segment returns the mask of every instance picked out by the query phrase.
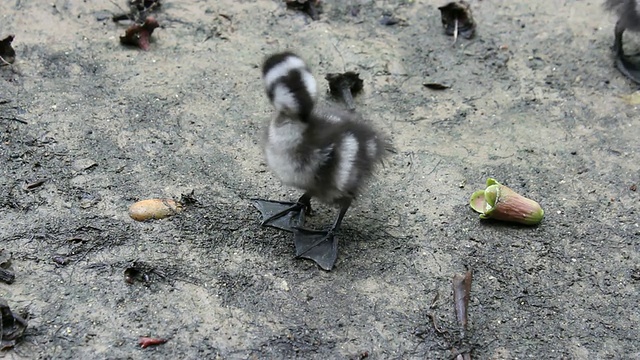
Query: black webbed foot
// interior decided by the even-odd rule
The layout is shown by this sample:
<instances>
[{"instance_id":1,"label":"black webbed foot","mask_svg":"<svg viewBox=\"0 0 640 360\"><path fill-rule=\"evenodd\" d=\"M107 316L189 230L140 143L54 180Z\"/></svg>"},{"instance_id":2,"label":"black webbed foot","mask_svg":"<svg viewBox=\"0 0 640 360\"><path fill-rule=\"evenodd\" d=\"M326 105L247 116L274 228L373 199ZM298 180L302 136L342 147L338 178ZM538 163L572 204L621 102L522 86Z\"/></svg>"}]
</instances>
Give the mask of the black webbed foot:
<instances>
[{"instance_id":1,"label":"black webbed foot","mask_svg":"<svg viewBox=\"0 0 640 360\"><path fill-rule=\"evenodd\" d=\"M296 228L304 226L305 220L305 216L311 213L310 195L305 194L295 203L256 199L252 199L254 206L262 213L262 221L261 225L275 228L291 232Z\"/></svg>"},{"instance_id":2,"label":"black webbed foot","mask_svg":"<svg viewBox=\"0 0 640 360\"><path fill-rule=\"evenodd\" d=\"M341 201L340 210L329 230L325 231L320 231L305 229L300 227L294 228L294 241L296 249L296 256L300 258L304 258L312 260L318 264L322 269L328 271L332 269L337 259L337 238L334 234L340 227L345 214L350 206L352 198L346 198Z\"/></svg>"},{"instance_id":3,"label":"black webbed foot","mask_svg":"<svg viewBox=\"0 0 640 360\"><path fill-rule=\"evenodd\" d=\"M625 55L621 51L616 55L615 64L619 71L632 80L636 83L640 84L640 63L637 58Z\"/></svg>"},{"instance_id":4,"label":"black webbed foot","mask_svg":"<svg viewBox=\"0 0 640 360\"><path fill-rule=\"evenodd\" d=\"M334 234L334 229L327 231L319 231L300 228L294 228L294 239L297 257L313 260L324 270L328 271L332 269L337 259L337 238Z\"/></svg>"},{"instance_id":5,"label":"black webbed foot","mask_svg":"<svg viewBox=\"0 0 640 360\"><path fill-rule=\"evenodd\" d=\"M615 58L615 64L619 71L630 79L639 84L640 84L640 59L635 55L633 56L625 55L623 47L623 34L625 30L624 23L619 20L616 24L614 34L614 44L612 48Z\"/></svg>"}]
</instances>

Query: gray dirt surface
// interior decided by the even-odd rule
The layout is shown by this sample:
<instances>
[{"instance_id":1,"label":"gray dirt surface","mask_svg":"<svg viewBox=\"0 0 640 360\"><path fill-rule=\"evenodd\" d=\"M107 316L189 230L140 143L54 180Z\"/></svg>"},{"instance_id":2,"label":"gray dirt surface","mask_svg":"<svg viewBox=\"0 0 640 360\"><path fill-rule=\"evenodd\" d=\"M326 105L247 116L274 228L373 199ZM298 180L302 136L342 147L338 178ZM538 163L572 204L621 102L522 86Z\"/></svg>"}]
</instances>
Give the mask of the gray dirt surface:
<instances>
[{"instance_id":1,"label":"gray dirt surface","mask_svg":"<svg viewBox=\"0 0 640 360\"><path fill-rule=\"evenodd\" d=\"M634 186L640 182L640 119L638 107L623 98L637 89L612 66L613 15L605 13L599 1L470 1L479 30L474 40L444 36L437 7L445 1L325 1L319 22L286 7L282 1L166 1L155 16L160 23L148 52L119 45L126 27L109 19L126 7L126 1L0 0L0 38L15 33L16 64L0 67L0 249L11 256L16 282L0 285L0 296L30 321L23 340L0 355L8 358L75 359L267 359L450 359L452 348L472 350L473 359L640 359L640 285L639 194ZM259 214L250 204L250 198L295 200L301 193L282 185L267 170L260 147L263 129L274 112L262 88L260 66L266 55L290 48L307 60L321 87L321 104L331 104L323 74L356 70L364 80L364 92L355 99L360 113L391 137L397 149L344 220L336 269L326 273L309 261L295 259L291 234L259 226ZM481 221L467 204L472 192L482 187L488 176L541 203L547 214L540 226L528 227ZM141 198L176 198L192 192L197 202L178 215L163 220L137 222L128 217L127 207ZM454 316L451 279L469 268L473 273L468 335L462 340ZM310 226L328 224L336 210L319 204ZM123 273L133 263L148 275L147 282L126 283ZM138 344L139 336L167 337L165 344L142 349ZM384 13L405 21L390 27L378 23ZM446 83L452 88L439 92L423 87L424 82Z\"/></svg>"}]
</instances>

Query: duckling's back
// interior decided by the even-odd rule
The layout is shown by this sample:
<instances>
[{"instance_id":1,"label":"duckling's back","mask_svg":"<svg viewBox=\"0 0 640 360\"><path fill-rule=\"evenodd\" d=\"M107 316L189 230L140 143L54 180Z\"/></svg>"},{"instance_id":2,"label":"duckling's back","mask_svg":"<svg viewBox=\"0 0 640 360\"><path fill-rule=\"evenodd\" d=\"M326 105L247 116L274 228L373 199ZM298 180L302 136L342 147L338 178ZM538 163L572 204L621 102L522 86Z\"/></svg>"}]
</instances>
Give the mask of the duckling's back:
<instances>
[{"instance_id":1,"label":"duckling's back","mask_svg":"<svg viewBox=\"0 0 640 360\"><path fill-rule=\"evenodd\" d=\"M356 113L332 109L319 110L315 106L317 90L315 80L307 67L301 59L292 53L282 53L271 56L267 59L263 68L263 76L268 96L278 113L268 127L265 145L265 155L269 167L283 183L301 189L325 202L334 203L346 198L351 199L356 196L390 148L388 141Z\"/></svg>"}]
</instances>

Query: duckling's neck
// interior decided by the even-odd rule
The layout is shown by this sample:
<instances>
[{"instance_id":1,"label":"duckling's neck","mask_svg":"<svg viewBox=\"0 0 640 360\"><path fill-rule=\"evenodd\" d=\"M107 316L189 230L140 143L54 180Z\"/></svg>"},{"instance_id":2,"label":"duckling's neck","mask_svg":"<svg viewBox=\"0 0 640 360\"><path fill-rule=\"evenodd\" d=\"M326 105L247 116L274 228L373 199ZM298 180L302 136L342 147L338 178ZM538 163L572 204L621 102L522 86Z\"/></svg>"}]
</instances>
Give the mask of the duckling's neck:
<instances>
[{"instance_id":1,"label":"duckling's neck","mask_svg":"<svg viewBox=\"0 0 640 360\"><path fill-rule=\"evenodd\" d=\"M290 152L295 150L304 140L304 135L309 125L306 123L290 117L284 116L281 114L274 118L269 125L267 137L267 146L280 150L282 152Z\"/></svg>"}]
</instances>

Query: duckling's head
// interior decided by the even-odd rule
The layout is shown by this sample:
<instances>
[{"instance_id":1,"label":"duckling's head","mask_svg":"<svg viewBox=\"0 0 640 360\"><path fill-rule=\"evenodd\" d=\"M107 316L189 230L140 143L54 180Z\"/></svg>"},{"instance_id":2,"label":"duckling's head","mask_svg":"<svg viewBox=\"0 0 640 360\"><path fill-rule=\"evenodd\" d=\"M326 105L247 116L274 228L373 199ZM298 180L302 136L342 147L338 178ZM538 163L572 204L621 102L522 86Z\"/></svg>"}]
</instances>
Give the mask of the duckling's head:
<instances>
[{"instance_id":1,"label":"duckling's head","mask_svg":"<svg viewBox=\"0 0 640 360\"><path fill-rule=\"evenodd\" d=\"M298 117L305 120L311 113L315 104L317 96L317 85L315 79L302 59L296 55L290 52L283 52L268 57L265 61L262 70L265 87L268 96L275 108L277 112L292 117Z\"/></svg>"}]
</instances>

